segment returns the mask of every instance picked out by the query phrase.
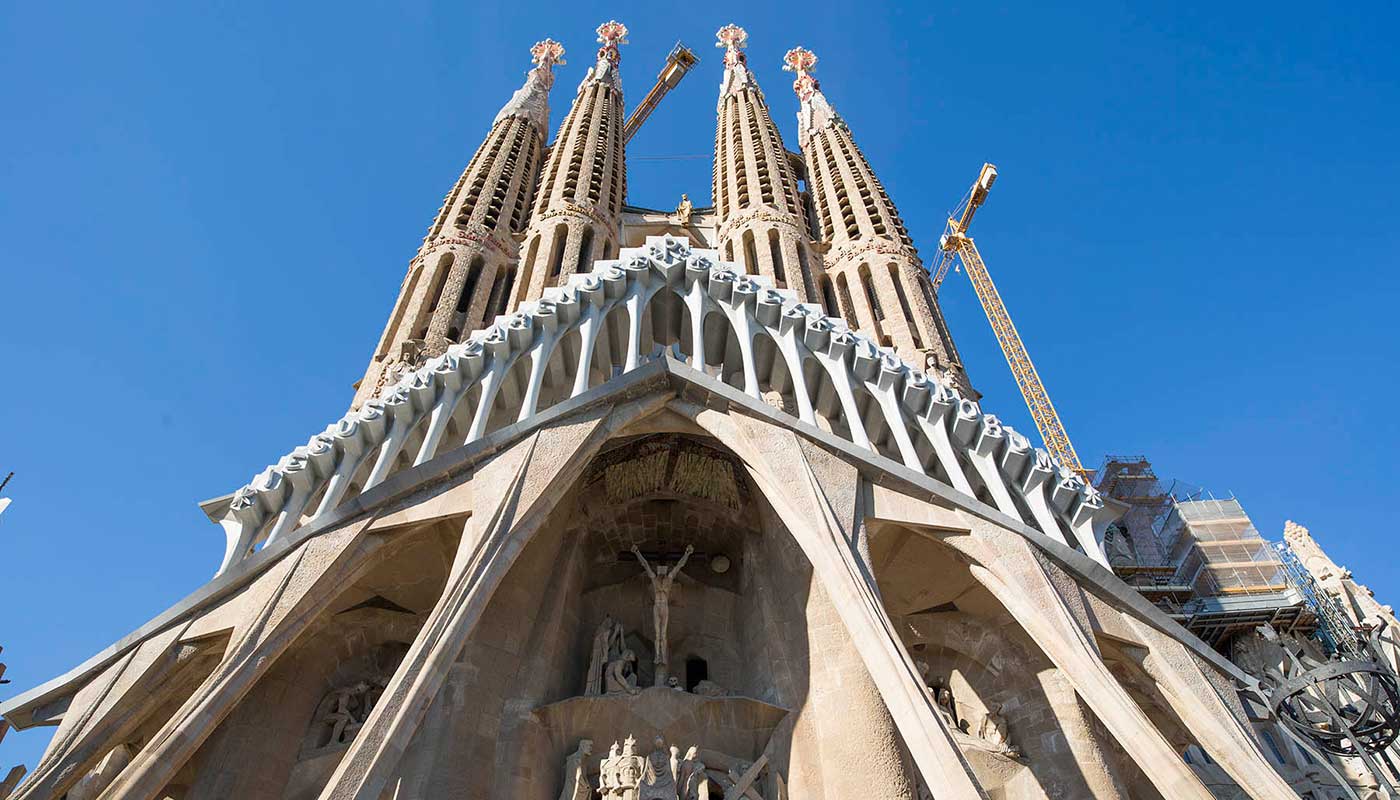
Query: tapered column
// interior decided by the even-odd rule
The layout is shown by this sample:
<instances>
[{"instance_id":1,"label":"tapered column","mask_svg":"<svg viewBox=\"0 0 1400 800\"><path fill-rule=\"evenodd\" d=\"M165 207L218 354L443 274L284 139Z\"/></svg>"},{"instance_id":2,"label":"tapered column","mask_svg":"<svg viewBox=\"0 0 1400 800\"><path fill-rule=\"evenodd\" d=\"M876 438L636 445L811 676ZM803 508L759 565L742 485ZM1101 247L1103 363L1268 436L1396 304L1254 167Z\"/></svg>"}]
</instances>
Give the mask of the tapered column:
<instances>
[{"instance_id":1,"label":"tapered column","mask_svg":"<svg viewBox=\"0 0 1400 800\"><path fill-rule=\"evenodd\" d=\"M598 27L599 52L595 63L579 86L575 99L558 132L542 174L533 216L524 238L521 282L506 304L513 308L524 300L539 298L545 288L558 285L573 273L589 271L594 261L614 256L619 250L619 220L626 193L624 118L619 46L626 43L627 28L612 20Z\"/></svg>"},{"instance_id":2,"label":"tapered column","mask_svg":"<svg viewBox=\"0 0 1400 800\"><path fill-rule=\"evenodd\" d=\"M825 247L824 274L818 288L829 313L839 314L851 325L924 370L948 376L967 394L971 388L922 263L897 210L845 123L828 102L812 72L818 57L801 47L787 52L784 69L797 73L794 89L800 101L799 136L819 231L815 233Z\"/></svg>"},{"instance_id":3,"label":"tapered column","mask_svg":"<svg viewBox=\"0 0 1400 800\"><path fill-rule=\"evenodd\" d=\"M747 65L744 50L748 34L732 23L717 31L718 47L725 48L724 71L717 108L714 175L712 188L719 234L719 246L725 259L742 265L747 273L765 275L781 288L792 288L803 301L816 301L821 261L812 253L797 182L780 134L772 119L763 94Z\"/></svg>"},{"instance_id":4,"label":"tapered column","mask_svg":"<svg viewBox=\"0 0 1400 800\"><path fill-rule=\"evenodd\" d=\"M672 404L734 450L748 467L749 474L803 550L842 621L926 785L933 787L939 800L982 800L986 797L933 702L881 601L875 578L861 554L856 531L847 529L859 516L858 471L791 433L739 414L726 414Z\"/></svg>"},{"instance_id":5,"label":"tapered column","mask_svg":"<svg viewBox=\"0 0 1400 800\"><path fill-rule=\"evenodd\" d=\"M504 312L518 273L519 248L515 236L525 228L541 163L549 116L548 95L554 81L553 66L562 64L563 46L547 38L530 49L534 65L524 84L498 113L486 138L444 201L405 277L397 302L364 378L358 386L353 408L380 394L384 386L393 383L403 371L414 368Z\"/></svg>"},{"instance_id":6,"label":"tapered column","mask_svg":"<svg viewBox=\"0 0 1400 800\"><path fill-rule=\"evenodd\" d=\"M1213 796L1109 670L1095 643L1037 557L1032 545L1018 536L979 521L970 536L949 536L944 541L971 561L970 572L996 598L1072 684L1078 694L1164 796L1176 800L1210 800Z\"/></svg>"}]
</instances>

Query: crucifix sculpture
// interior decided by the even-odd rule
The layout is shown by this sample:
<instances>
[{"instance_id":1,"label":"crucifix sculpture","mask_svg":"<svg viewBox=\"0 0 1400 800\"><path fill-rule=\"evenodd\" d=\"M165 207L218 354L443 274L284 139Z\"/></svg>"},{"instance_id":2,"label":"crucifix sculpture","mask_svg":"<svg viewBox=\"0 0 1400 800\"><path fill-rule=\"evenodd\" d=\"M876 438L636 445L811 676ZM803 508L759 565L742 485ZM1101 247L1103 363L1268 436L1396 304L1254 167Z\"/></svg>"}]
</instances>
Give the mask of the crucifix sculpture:
<instances>
[{"instance_id":1,"label":"crucifix sculpture","mask_svg":"<svg viewBox=\"0 0 1400 800\"><path fill-rule=\"evenodd\" d=\"M659 563L655 570L634 544L632 551L639 561L649 578L653 587L654 657L654 686L664 686L669 673L669 651L667 641L670 596L677 576L694 551L694 547L688 544L681 559L671 568Z\"/></svg>"}]
</instances>

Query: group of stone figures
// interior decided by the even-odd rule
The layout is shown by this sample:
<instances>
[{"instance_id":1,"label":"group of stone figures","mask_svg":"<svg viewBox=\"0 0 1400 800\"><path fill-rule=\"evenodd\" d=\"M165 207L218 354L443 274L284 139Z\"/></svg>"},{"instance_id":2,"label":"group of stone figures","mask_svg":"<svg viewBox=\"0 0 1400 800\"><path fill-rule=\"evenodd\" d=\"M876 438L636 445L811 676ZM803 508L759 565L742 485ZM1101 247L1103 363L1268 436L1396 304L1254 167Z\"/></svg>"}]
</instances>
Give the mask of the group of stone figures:
<instances>
[{"instance_id":1,"label":"group of stone figures","mask_svg":"<svg viewBox=\"0 0 1400 800\"><path fill-rule=\"evenodd\" d=\"M667 746L661 737L655 737L653 751L644 757L636 751L636 739L629 735L623 743L614 742L607 756L598 762L598 780L596 786L591 778L589 767L593 742L588 739L581 740L576 751L568 756L565 763L564 786L559 800L594 800L599 797L605 800L723 800L765 800L756 788L767 767L766 756L752 763L723 756L729 767L716 769L702 761L699 748L691 746L683 757L677 745Z\"/></svg>"},{"instance_id":2,"label":"group of stone figures","mask_svg":"<svg viewBox=\"0 0 1400 800\"><path fill-rule=\"evenodd\" d=\"M352 741L360 728L364 725L375 705L385 689L386 681L375 680L358 682L332 690L322 701L316 712L312 738L305 746L304 753L344 745Z\"/></svg>"},{"instance_id":3,"label":"group of stone figures","mask_svg":"<svg viewBox=\"0 0 1400 800\"><path fill-rule=\"evenodd\" d=\"M999 706L982 713L975 719L971 718L966 709L960 709L949 686L939 678L926 686L934 699L937 712L949 728L979 739L991 749L1013 757L1019 757L1020 753L1010 740L1008 723ZM916 665L924 679L928 681L929 666L920 660Z\"/></svg>"},{"instance_id":4,"label":"group of stone figures","mask_svg":"<svg viewBox=\"0 0 1400 800\"><path fill-rule=\"evenodd\" d=\"M590 658L584 694L588 696L611 694L634 694L639 693L636 652L626 647L623 625L608 614L595 632L590 649ZM683 690L679 678L670 674L670 657L668 644L669 608L676 578L694 551L694 547L688 545L679 561L673 566L659 564L654 568L636 546L632 550L651 582L653 593L654 685ZM718 696L726 694L725 690L708 680L702 680L693 688L696 694Z\"/></svg>"}]
</instances>

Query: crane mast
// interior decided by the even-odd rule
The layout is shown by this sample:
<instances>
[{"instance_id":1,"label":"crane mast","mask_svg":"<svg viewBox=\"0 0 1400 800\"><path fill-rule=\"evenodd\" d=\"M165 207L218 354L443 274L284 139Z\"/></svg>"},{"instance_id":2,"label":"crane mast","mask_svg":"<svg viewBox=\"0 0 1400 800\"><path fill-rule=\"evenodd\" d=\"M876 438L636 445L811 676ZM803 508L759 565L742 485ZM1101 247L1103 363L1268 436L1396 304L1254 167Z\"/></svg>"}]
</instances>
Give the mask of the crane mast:
<instances>
[{"instance_id":1,"label":"crane mast","mask_svg":"<svg viewBox=\"0 0 1400 800\"><path fill-rule=\"evenodd\" d=\"M975 213L985 200L997 175L996 166L986 163L966 200L961 214L948 220L946 231L940 240L941 255L932 282L936 291L956 256L965 269L1047 449L1062 466L1083 475L1088 474L1079 459L1061 420L973 240L966 232Z\"/></svg>"},{"instance_id":2,"label":"crane mast","mask_svg":"<svg viewBox=\"0 0 1400 800\"><path fill-rule=\"evenodd\" d=\"M653 88L647 94L625 122L623 131L624 141L629 141L670 90L679 84L681 80L698 61L698 57L681 42L677 43L670 52Z\"/></svg>"}]
</instances>

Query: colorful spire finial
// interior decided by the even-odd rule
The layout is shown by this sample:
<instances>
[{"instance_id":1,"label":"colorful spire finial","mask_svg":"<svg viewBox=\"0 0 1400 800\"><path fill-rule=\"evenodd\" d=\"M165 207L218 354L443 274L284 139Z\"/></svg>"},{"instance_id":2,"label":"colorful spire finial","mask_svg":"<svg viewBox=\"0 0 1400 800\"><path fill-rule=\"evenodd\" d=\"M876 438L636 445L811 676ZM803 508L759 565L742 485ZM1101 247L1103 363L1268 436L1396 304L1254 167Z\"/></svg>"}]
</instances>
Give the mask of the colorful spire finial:
<instances>
[{"instance_id":1,"label":"colorful spire finial","mask_svg":"<svg viewBox=\"0 0 1400 800\"><path fill-rule=\"evenodd\" d=\"M626 26L615 20L611 20L597 27L598 42L602 44L597 56L600 60L605 58L613 65L620 63L620 53L618 49L619 45L628 43L626 37L628 33Z\"/></svg>"},{"instance_id":2,"label":"colorful spire finial","mask_svg":"<svg viewBox=\"0 0 1400 800\"><path fill-rule=\"evenodd\" d=\"M717 40L716 47L726 48L725 61L726 66L733 66L746 61L741 49L746 46L748 36L744 29L731 23L716 31Z\"/></svg>"},{"instance_id":3,"label":"colorful spire finial","mask_svg":"<svg viewBox=\"0 0 1400 800\"><path fill-rule=\"evenodd\" d=\"M550 70L555 65L563 65L567 63L563 60L565 49L562 44L548 38L533 45L530 51L532 58L532 63Z\"/></svg>"},{"instance_id":4,"label":"colorful spire finial","mask_svg":"<svg viewBox=\"0 0 1400 800\"><path fill-rule=\"evenodd\" d=\"M816 78L810 74L817 62L817 56L811 51L799 46L789 50L784 57L784 70L797 73L793 88L799 99L805 101L811 98L819 89L819 84Z\"/></svg>"}]
</instances>

